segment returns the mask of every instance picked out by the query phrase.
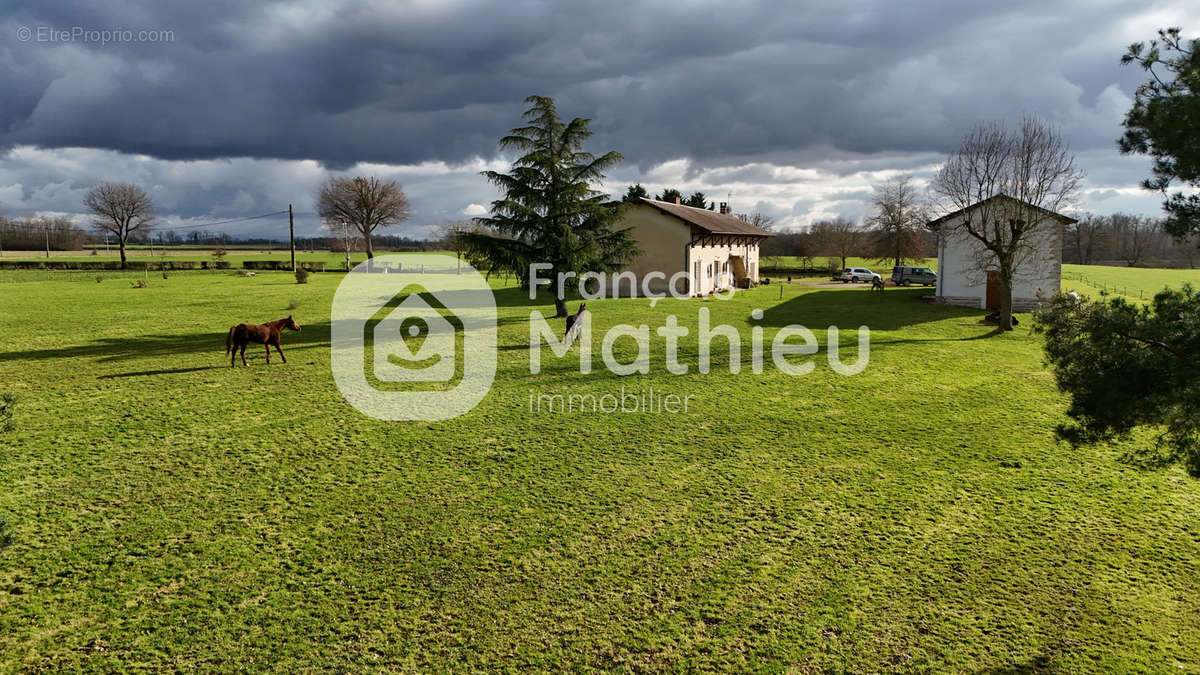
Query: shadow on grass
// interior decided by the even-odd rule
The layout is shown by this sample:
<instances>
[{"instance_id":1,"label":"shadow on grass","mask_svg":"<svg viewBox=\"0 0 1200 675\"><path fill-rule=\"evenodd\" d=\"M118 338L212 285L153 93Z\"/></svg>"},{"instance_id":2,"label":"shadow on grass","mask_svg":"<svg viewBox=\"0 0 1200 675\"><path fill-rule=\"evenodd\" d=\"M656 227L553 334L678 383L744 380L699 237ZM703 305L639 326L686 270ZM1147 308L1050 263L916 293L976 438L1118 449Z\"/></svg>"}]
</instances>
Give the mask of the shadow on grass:
<instances>
[{"instance_id":1,"label":"shadow on grass","mask_svg":"<svg viewBox=\"0 0 1200 675\"><path fill-rule=\"evenodd\" d=\"M890 340L880 340L872 339L870 343L872 350L879 346L890 346L908 344L918 344L940 342L962 342L988 339L1004 333L1005 332L996 327L985 333L973 336L967 337L927 338L902 339Z\"/></svg>"},{"instance_id":2,"label":"shadow on grass","mask_svg":"<svg viewBox=\"0 0 1200 675\"><path fill-rule=\"evenodd\" d=\"M109 379L129 377L181 374L217 369L228 368L228 366L201 366L187 368L165 369L108 374L98 376L97 379Z\"/></svg>"},{"instance_id":3,"label":"shadow on grass","mask_svg":"<svg viewBox=\"0 0 1200 675\"><path fill-rule=\"evenodd\" d=\"M815 330L833 325L846 330L866 324L871 330L892 331L908 326L943 320L947 318L982 312L972 309L922 302L920 296L929 295L928 289L890 289L884 293L870 292L851 292L839 290L823 290L800 294L765 310L761 321L753 323L770 327L780 327L788 325L803 325Z\"/></svg>"},{"instance_id":4,"label":"shadow on grass","mask_svg":"<svg viewBox=\"0 0 1200 675\"><path fill-rule=\"evenodd\" d=\"M183 334L164 334L122 338L99 338L87 344L46 349L0 352L0 361L32 361L80 357L96 358L101 361L111 361L194 353L224 353L228 329L218 332ZM302 324L299 332L283 331L281 342L286 355L289 346L301 347L330 342L330 323L326 322L311 324ZM262 345L252 345L247 351L248 357L253 349Z\"/></svg>"},{"instance_id":5,"label":"shadow on grass","mask_svg":"<svg viewBox=\"0 0 1200 675\"><path fill-rule=\"evenodd\" d=\"M1009 665L985 669L977 672L987 675L1024 675L1042 673L1053 673L1060 672L1059 668L1055 666L1054 659L1046 655L1037 655L1024 662L1015 662Z\"/></svg>"}]
</instances>

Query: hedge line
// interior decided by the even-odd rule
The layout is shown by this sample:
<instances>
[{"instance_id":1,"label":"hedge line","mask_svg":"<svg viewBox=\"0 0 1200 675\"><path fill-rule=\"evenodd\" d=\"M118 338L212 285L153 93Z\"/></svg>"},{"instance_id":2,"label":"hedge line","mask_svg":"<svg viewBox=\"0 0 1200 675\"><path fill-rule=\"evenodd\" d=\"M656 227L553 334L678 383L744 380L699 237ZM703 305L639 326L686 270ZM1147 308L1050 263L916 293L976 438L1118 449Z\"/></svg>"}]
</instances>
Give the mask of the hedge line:
<instances>
[{"instance_id":1,"label":"hedge line","mask_svg":"<svg viewBox=\"0 0 1200 675\"><path fill-rule=\"evenodd\" d=\"M0 261L0 269L43 270L82 270L117 271L122 269L120 261L77 261L45 260L43 261ZM123 269L130 270L191 270L230 269L230 263L223 261L168 261L164 262L136 261L128 261Z\"/></svg>"},{"instance_id":2,"label":"hedge line","mask_svg":"<svg viewBox=\"0 0 1200 675\"><path fill-rule=\"evenodd\" d=\"M120 261L80 261L42 260L40 261L0 261L0 269L35 270L113 271L118 271L122 269ZM128 261L124 269L129 270L172 271L195 270L220 270L231 269L231 263L226 261ZM250 270L268 270L291 271L290 262L270 260L251 260L242 262L242 268ZM325 262L310 262L300 265L312 272L326 272Z\"/></svg>"}]
</instances>

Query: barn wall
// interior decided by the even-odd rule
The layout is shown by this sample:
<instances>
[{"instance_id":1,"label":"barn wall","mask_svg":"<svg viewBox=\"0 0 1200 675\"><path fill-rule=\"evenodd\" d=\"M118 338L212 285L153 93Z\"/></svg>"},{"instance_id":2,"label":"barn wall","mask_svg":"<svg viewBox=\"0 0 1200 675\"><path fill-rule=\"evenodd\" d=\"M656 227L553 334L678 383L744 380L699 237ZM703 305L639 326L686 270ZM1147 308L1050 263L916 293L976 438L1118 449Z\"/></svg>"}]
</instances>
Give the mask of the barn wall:
<instances>
[{"instance_id":1,"label":"barn wall","mask_svg":"<svg viewBox=\"0 0 1200 675\"><path fill-rule=\"evenodd\" d=\"M986 275L976 270L976 252L983 251L982 244L970 236L954 230L962 221L944 224L939 260L937 298L946 303L984 308L986 301ZM1025 311L1037 306L1039 293L1047 298L1059 292L1061 280L1062 227L1056 220L1048 218L1041 224L1031 240L1037 253L1018 265L1013 291L1014 310Z\"/></svg>"}]
</instances>

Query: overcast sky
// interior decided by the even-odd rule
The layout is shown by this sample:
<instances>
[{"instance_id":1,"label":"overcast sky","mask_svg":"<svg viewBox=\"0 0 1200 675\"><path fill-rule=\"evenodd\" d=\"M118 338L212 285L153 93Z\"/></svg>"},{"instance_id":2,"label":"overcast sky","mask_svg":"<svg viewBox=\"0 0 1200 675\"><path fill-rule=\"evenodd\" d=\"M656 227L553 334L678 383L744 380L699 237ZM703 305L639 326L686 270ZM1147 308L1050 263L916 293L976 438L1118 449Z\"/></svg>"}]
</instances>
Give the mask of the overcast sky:
<instances>
[{"instance_id":1,"label":"overcast sky","mask_svg":"<svg viewBox=\"0 0 1200 675\"><path fill-rule=\"evenodd\" d=\"M432 225L480 214L496 195L478 171L508 166L494 143L518 121L529 94L554 96L562 116L593 118L592 151L618 150L626 159L606 185L615 195L631 182L703 192L740 212L763 211L788 228L832 216L862 217L868 210L872 184L902 172L925 180L973 122L1037 114L1060 127L1089 177L1079 209L1159 214L1159 197L1136 186L1149 170L1145 158L1120 156L1114 147L1141 71L1118 64L1125 46L1172 24L1193 35L1200 22L1200 4L1112 0L969 2L636 1L623 3L444 0L268 3L236 1L96 0L16 2L4 2L0 63L0 207L5 215L78 214L83 193L98 180L132 181L150 190L165 226L200 224L297 207L299 235L318 231L312 200L319 184L332 171L398 178L413 204L413 219L395 232L421 237ZM221 228L236 234L279 232L283 221L264 220Z\"/></svg>"}]
</instances>

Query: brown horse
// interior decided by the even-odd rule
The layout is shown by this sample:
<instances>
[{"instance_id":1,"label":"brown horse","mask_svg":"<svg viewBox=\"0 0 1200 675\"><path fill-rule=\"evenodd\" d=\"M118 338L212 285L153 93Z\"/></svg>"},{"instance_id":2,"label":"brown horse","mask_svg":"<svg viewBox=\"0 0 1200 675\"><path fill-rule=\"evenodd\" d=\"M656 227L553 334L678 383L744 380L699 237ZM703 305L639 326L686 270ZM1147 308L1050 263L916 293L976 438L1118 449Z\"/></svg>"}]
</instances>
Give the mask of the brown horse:
<instances>
[{"instance_id":1,"label":"brown horse","mask_svg":"<svg viewBox=\"0 0 1200 675\"><path fill-rule=\"evenodd\" d=\"M231 358L231 367L235 366L235 358L240 348L241 359L244 366L248 366L245 356L247 345L252 342L266 345L266 362L270 364L270 349L273 344L285 364L287 362L280 347L280 331L285 328L295 331L300 331L300 326L290 316L285 318L259 325L242 323L231 327L227 336L226 352Z\"/></svg>"}]
</instances>

